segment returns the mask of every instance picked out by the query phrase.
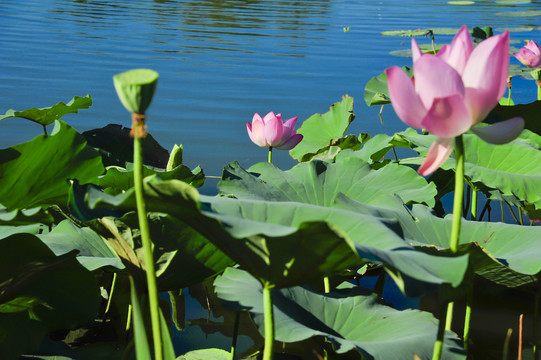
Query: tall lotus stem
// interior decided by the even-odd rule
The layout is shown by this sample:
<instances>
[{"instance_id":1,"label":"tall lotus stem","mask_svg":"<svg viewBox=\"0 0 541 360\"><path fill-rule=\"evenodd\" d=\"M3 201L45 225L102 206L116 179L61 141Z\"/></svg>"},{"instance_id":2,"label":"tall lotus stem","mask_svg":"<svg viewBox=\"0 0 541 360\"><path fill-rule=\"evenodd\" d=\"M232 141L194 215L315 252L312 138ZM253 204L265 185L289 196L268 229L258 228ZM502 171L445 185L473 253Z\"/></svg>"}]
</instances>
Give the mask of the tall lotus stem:
<instances>
[{"instance_id":1,"label":"tall lotus stem","mask_svg":"<svg viewBox=\"0 0 541 360\"><path fill-rule=\"evenodd\" d=\"M273 150L272 146L269 146L268 157L268 162L271 163L272 163L272 148Z\"/></svg>"},{"instance_id":2,"label":"tall lotus stem","mask_svg":"<svg viewBox=\"0 0 541 360\"><path fill-rule=\"evenodd\" d=\"M134 183L136 200L138 217L145 262L149 301L153 339L156 360L163 360L162 345L162 339L159 316L159 309L157 283L155 273L152 242L151 243L147 214L143 193L143 164L141 139L144 135L144 116L135 113L131 115L134 120L132 131L134 132Z\"/></svg>"},{"instance_id":3,"label":"tall lotus stem","mask_svg":"<svg viewBox=\"0 0 541 360\"><path fill-rule=\"evenodd\" d=\"M536 82L537 88L537 100L541 100L541 68L537 68L530 73Z\"/></svg>"},{"instance_id":4,"label":"tall lotus stem","mask_svg":"<svg viewBox=\"0 0 541 360\"><path fill-rule=\"evenodd\" d=\"M464 197L464 145L462 135L460 135L455 138L455 153L456 161L455 184L455 188L453 210L453 218L450 245L450 249L453 254L457 253L461 226L462 212ZM434 346L433 360L441 358L441 353L443 345L445 330L451 330L454 302L449 302L447 305L446 310L441 312L440 324L436 342ZM443 328L442 324L446 324Z\"/></svg>"},{"instance_id":5,"label":"tall lotus stem","mask_svg":"<svg viewBox=\"0 0 541 360\"><path fill-rule=\"evenodd\" d=\"M275 335L274 321L272 300L271 293L271 288L269 284L264 284L263 289L264 320L265 336L264 351L263 356L263 360L273 360L273 351Z\"/></svg>"},{"instance_id":6,"label":"tall lotus stem","mask_svg":"<svg viewBox=\"0 0 541 360\"><path fill-rule=\"evenodd\" d=\"M143 193L143 153L141 139L146 136L145 125L145 113L151 102L157 85L158 73L148 69L135 69L114 76L113 80L118 97L126 109L132 113L132 129L130 134L134 140L134 184L137 210L145 263L152 331L155 356L155 360L163 360L162 338L159 314L158 294L154 263L152 243L150 237L146 206Z\"/></svg>"}]
</instances>

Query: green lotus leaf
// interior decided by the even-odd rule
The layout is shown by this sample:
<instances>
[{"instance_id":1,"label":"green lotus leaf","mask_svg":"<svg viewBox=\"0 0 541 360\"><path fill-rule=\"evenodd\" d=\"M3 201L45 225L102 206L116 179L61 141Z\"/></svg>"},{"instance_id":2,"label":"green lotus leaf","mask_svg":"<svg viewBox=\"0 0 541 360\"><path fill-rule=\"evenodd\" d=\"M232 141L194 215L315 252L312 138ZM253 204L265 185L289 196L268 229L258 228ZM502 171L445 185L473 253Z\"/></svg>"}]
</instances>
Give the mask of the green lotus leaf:
<instances>
[{"instance_id":1,"label":"green lotus leaf","mask_svg":"<svg viewBox=\"0 0 541 360\"><path fill-rule=\"evenodd\" d=\"M156 71L148 69L134 69L116 75L113 77L114 87L121 102L126 109L131 113L144 114L150 105L152 101L157 84L159 75Z\"/></svg>"},{"instance_id":2,"label":"green lotus leaf","mask_svg":"<svg viewBox=\"0 0 541 360\"><path fill-rule=\"evenodd\" d=\"M391 103L388 88L387 76L384 71L383 73L377 76L370 79L367 83L365 87L364 94L364 100L368 106L381 105L387 104ZM405 66L401 68L411 77L413 74L413 70L409 67Z\"/></svg>"},{"instance_id":3,"label":"green lotus leaf","mask_svg":"<svg viewBox=\"0 0 541 360\"><path fill-rule=\"evenodd\" d=\"M108 167L105 175L99 178L98 183L99 186L105 189L110 193L119 193L128 190L134 186L133 179L133 163L127 163L126 168L116 167L117 166ZM203 185L205 181L205 175L200 167L195 168L193 171L184 165L180 165L169 171L143 166L143 176L145 177L153 175L159 176L162 180L177 179L187 183L195 187L199 187Z\"/></svg>"},{"instance_id":4,"label":"green lotus leaf","mask_svg":"<svg viewBox=\"0 0 541 360\"><path fill-rule=\"evenodd\" d=\"M302 287L295 287L272 291L275 332L275 340L288 343L301 341L313 337L323 337L332 345L336 353L344 354L354 350L366 359L384 359L411 360L414 354L422 358L431 358L439 321L430 314L416 310L399 311L385 305L372 290L345 283L340 287L327 294L321 294ZM244 309L250 312L261 333L264 331L262 286L248 273L239 269L229 268L215 282L216 292L226 307L236 310ZM446 332L442 359L465 359L465 354L455 333Z\"/></svg>"},{"instance_id":5,"label":"green lotus leaf","mask_svg":"<svg viewBox=\"0 0 541 360\"><path fill-rule=\"evenodd\" d=\"M33 108L21 111L17 111L12 109L8 110L4 115L0 115L0 121L6 119L16 117L23 118L45 126L50 124L69 113L78 113L78 109L88 109L92 104L92 99L90 95L86 95L85 97L80 97L76 96L66 104L62 102L47 108Z\"/></svg>"},{"instance_id":6,"label":"green lotus leaf","mask_svg":"<svg viewBox=\"0 0 541 360\"><path fill-rule=\"evenodd\" d=\"M0 224L21 225L39 223L48 225L52 225L54 223L54 219L52 215L47 211L39 207L35 208L20 210L17 209L9 211L2 205L0 203Z\"/></svg>"},{"instance_id":7,"label":"green lotus leaf","mask_svg":"<svg viewBox=\"0 0 541 360\"><path fill-rule=\"evenodd\" d=\"M541 228L513 225L501 223L470 221L463 219L461 228L459 252L470 252L470 266L475 273L499 284L509 287L533 286L538 283L537 275L541 270L541 248L536 245L541 235ZM421 205L414 205L411 211L397 206L391 207L374 207L341 197L338 206L341 208L363 212L376 212L381 218L396 219L401 226L405 240L414 246L432 246L439 250L448 249L452 223L452 215L441 218L434 216L429 208Z\"/></svg>"},{"instance_id":8,"label":"green lotus leaf","mask_svg":"<svg viewBox=\"0 0 541 360\"><path fill-rule=\"evenodd\" d=\"M514 11L500 12L496 13L497 16L506 17L517 17L515 18L522 17L526 17L533 18L541 16L541 10L530 10L532 9L525 11Z\"/></svg>"},{"instance_id":9,"label":"green lotus leaf","mask_svg":"<svg viewBox=\"0 0 541 360\"><path fill-rule=\"evenodd\" d=\"M89 228L80 228L76 226L70 221L64 220L56 226L48 234L37 235L55 254L59 256L74 250L78 250L77 260L86 268L90 271L109 266L119 269L124 269L124 265L99 235Z\"/></svg>"},{"instance_id":10,"label":"green lotus leaf","mask_svg":"<svg viewBox=\"0 0 541 360\"><path fill-rule=\"evenodd\" d=\"M179 220L167 215L155 213L149 213L149 229L151 238L155 245L153 253L157 279L160 291L165 291L183 288L202 281L223 271L226 267L234 264L232 260L204 237L192 228ZM145 267L140 234L137 230L139 225L136 213L131 212L118 219L114 218L105 218L100 220L100 233L125 261L130 262L135 266L129 268L132 274L144 280L145 276Z\"/></svg>"},{"instance_id":11,"label":"green lotus leaf","mask_svg":"<svg viewBox=\"0 0 541 360\"><path fill-rule=\"evenodd\" d=\"M82 183L96 182L98 176L102 174L104 170L99 154L93 149L86 145L85 139L72 128L61 121L57 121L51 136L41 135L30 141L7 149L0 150L0 198L7 210L26 209L39 206L43 207L55 204L64 205L68 199L69 179L77 179Z\"/></svg>"},{"instance_id":12,"label":"green lotus leaf","mask_svg":"<svg viewBox=\"0 0 541 360\"><path fill-rule=\"evenodd\" d=\"M148 211L161 212L169 215L185 223L214 244L233 260L246 268L263 282L279 287L290 286L339 272L360 262L352 242L341 230L324 222L307 222L295 227L253 222L244 219L223 217L212 213L198 211L199 195L196 189L181 181L175 180L163 181L155 177L145 179L144 184L145 200ZM97 206L103 206L130 211L135 210L135 200L133 188L118 196L111 196L94 187L90 187L84 197L89 207L93 209Z\"/></svg>"},{"instance_id":13,"label":"green lotus leaf","mask_svg":"<svg viewBox=\"0 0 541 360\"><path fill-rule=\"evenodd\" d=\"M0 333L0 359L17 359L23 352L36 350L45 334L53 330L68 329L89 322L96 316L101 300L98 285L93 275L75 260L75 252L71 252L59 257L55 256L50 249L34 235L27 233L19 233L0 239L0 246ZM13 312L13 306L26 304L23 311Z\"/></svg>"},{"instance_id":14,"label":"green lotus leaf","mask_svg":"<svg viewBox=\"0 0 541 360\"><path fill-rule=\"evenodd\" d=\"M527 203L532 203L536 210L541 208L541 152L530 145L534 136L529 134L526 138L520 138L503 145L495 145L489 144L472 134L464 134L465 158L465 176L469 178L471 182L484 184L486 187L499 190L504 195L512 195ZM436 137L432 135L420 135L416 132L408 131L398 135L417 146L415 150L422 154L426 154L429 146ZM440 167L445 170L454 169L455 161L453 155ZM419 158L401 160L401 163L419 164L425 159Z\"/></svg>"},{"instance_id":15,"label":"green lotus leaf","mask_svg":"<svg viewBox=\"0 0 541 360\"><path fill-rule=\"evenodd\" d=\"M353 120L355 116L353 112L353 98L346 95L341 102L334 103L326 114L315 114L303 122L302 126L296 132L303 135L303 140L289 152L292 157L301 161L308 161L323 148L333 144L344 136L350 124Z\"/></svg>"},{"instance_id":16,"label":"green lotus leaf","mask_svg":"<svg viewBox=\"0 0 541 360\"><path fill-rule=\"evenodd\" d=\"M454 35L458 32L459 28L433 28L431 29L424 29L408 30L388 31L382 32L382 35L387 36L401 36L405 37L420 36L424 36L428 31L432 31L434 35Z\"/></svg>"},{"instance_id":17,"label":"green lotus leaf","mask_svg":"<svg viewBox=\"0 0 541 360\"><path fill-rule=\"evenodd\" d=\"M284 171L269 163L259 163L246 170L242 169L238 163L234 162L225 167L222 179L218 184L218 189L222 195L233 195L240 199L255 199L275 201L292 201L324 206L331 206L337 195L341 193L354 199L367 203L384 202L395 194L399 195L406 203L418 202L433 206L436 189L433 184L429 184L412 169L408 167L395 164L390 164L375 171L369 164L358 158L346 156L337 156L337 162L333 164L317 161L302 163L292 169Z\"/></svg>"},{"instance_id":18,"label":"green lotus leaf","mask_svg":"<svg viewBox=\"0 0 541 360\"><path fill-rule=\"evenodd\" d=\"M81 133L86 138L88 145L96 149L102 156L104 166L115 166L126 167L126 163L133 163L133 139L130 135L130 129L117 124L109 124L102 128L94 129ZM153 167L165 169L167 165L169 157L168 151L164 148L154 139L149 132L145 137L140 139L143 150L143 160L144 164Z\"/></svg>"},{"instance_id":19,"label":"green lotus leaf","mask_svg":"<svg viewBox=\"0 0 541 360\"><path fill-rule=\"evenodd\" d=\"M525 121L525 129L529 130L541 136L541 121L539 121L539 115L541 112L541 101L535 101L528 104L519 104L512 106L505 106L497 105L492 113L497 116L489 117L483 122L492 123L499 121L502 119L510 119L514 117L522 117Z\"/></svg>"},{"instance_id":20,"label":"green lotus leaf","mask_svg":"<svg viewBox=\"0 0 541 360\"><path fill-rule=\"evenodd\" d=\"M278 202L244 199L240 200L222 197L201 196L201 203L223 217L227 216L227 223L232 234L239 237L257 230L257 226L263 227L267 224L275 224L295 228L306 222L323 221L338 226L351 240L360 258L367 262L382 264L389 270L390 274L398 280L398 285L406 295L413 297L436 291L441 284L446 283L457 286L462 282L468 263L467 257L443 257L429 255L415 249L403 239L400 227L397 227L394 218L383 221L378 211L374 209L369 211L360 212L301 203L297 202ZM244 221L231 221L232 217L246 220ZM246 228L251 221L255 229Z\"/></svg>"},{"instance_id":21,"label":"green lotus leaf","mask_svg":"<svg viewBox=\"0 0 541 360\"><path fill-rule=\"evenodd\" d=\"M231 353L221 349L211 348L209 349L202 349L190 351L182 355L177 359L181 360L231 360Z\"/></svg>"}]
</instances>

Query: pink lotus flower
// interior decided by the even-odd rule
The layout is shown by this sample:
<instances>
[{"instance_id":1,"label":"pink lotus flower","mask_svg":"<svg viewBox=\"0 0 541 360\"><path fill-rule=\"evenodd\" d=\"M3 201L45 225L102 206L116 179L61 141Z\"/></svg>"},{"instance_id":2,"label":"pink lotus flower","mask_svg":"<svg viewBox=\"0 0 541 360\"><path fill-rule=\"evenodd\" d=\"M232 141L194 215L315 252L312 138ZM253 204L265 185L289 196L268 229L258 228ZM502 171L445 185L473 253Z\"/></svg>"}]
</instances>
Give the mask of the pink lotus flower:
<instances>
[{"instance_id":1,"label":"pink lotus flower","mask_svg":"<svg viewBox=\"0 0 541 360\"><path fill-rule=\"evenodd\" d=\"M530 40L524 47L520 49L520 52L512 54L524 65L533 68L538 68L541 64L541 49L538 44L534 40Z\"/></svg>"},{"instance_id":2,"label":"pink lotus flower","mask_svg":"<svg viewBox=\"0 0 541 360\"><path fill-rule=\"evenodd\" d=\"M276 115L272 112L270 112L262 119L258 113L254 114L252 123L247 122L247 129L250 139L257 145L261 147L270 147L285 150L289 150L296 146L304 137L300 134L296 134L294 127L297 121L297 117L289 119L283 123L281 114Z\"/></svg>"},{"instance_id":3,"label":"pink lotus flower","mask_svg":"<svg viewBox=\"0 0 541 360\"><path fill-rule=\"evenodd\" d=\"M470 129L485 141L496 144L503 144L516 138L523 129L524 123L523 118L515 118L485 127L472 127L482 121L498 103L506 89L509 61L509 35L508 31L498 36L494 36L482 42L474 49L468 30L464 25L450 44L445 46L435 55L422 53L416 41L412 38L412 47L414 78L410 79L403 70L396 66L385 70L388 78L388 88L393 107L399 118L412 127L425 129L438 137L429 149L426 159L417 172L424 176L431 174L447 159L453 148L453 139Z\"/></svg>"}]
</instances>

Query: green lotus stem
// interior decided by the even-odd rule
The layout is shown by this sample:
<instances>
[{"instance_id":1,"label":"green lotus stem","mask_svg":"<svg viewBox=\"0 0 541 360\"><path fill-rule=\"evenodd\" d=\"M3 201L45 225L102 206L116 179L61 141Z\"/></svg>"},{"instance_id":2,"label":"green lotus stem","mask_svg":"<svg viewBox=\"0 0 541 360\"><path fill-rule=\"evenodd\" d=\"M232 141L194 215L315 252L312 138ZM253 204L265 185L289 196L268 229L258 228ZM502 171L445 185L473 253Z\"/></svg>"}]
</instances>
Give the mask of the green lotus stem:
<instances>
[{"instance_id":1,"label":"green lotus stem","mask_svg":"<svg viewBox=\"0 0 541 360\"><path fill-rule=\"evenodd\" d=\"M462 135L455 138L455 156L456 160L455 183L455 189L453 209L453 218L450 242L450 249L453 254L457 253L461 226L463 204L464 200L464 145ZM447 309L441 312L437 339L434 346L433 360L440 359L444 338L444 334L446 329L450 330L452 322L454 303L452 302L448 302L445 307Z\"/></svg>"},{"instance_id":2,"label":"green lotus stem","mask_svg":"<svg viewBox=\"0 0 541 360\"><path fill-rule=\"evenodd\" d=\"M477 199L478 191L472 188L472 195L471 214L471 220L475 221L476 219L477 221Z\"/></svg>"},{"instance_id":3,"label":"green lotus stem","mask_svg":"<svg viewBox=\"0 0 541 360\"><path fill-rule=\"evenodd\" d=\"M240 311L236 311L235 318L233 336L232 340L231 353L231 358L229 359L233 360L235 359L237 343L238 332L239 328L240 316Z\"/></svg>"},{"instance_id":4,"label":"green lotus stem","mask_svg":"<svg viewBox=\"0 0 541 360\"><path fill-rule=\"evenodd\" d=\"M520 225L524 225L524 221L522 209L520 208L518 208L519 214Z\"/></svg>"},{"instance_id":5,"label":"green lotus stem","mask_svg":"<svg viewBox=\"0 0 541 360\"><path fill-rule=\"evenodd\" d=\"M452 253L456 253L458 250L459 239L461 226L462 212L464 193L464 147L462 135L455 138L455 153L456 161L455 184L455 189L453 211L453 216L452 229L450 243L450 249Z\"/></svg>"},{"instance_id":6,"label":"green lotus stem","mask_svg":"<svg viewBox=\"0 0 541 360\"><path fill-rule=\"evenodd\" d=\"M128 332L131 327L132 308L132 305L130 304L128 304L127 318L126 321L125 331Z\"/></svg>"},{"instance_id":7,"label":"green lotus stem","mask_svg":"<svg viewBox=\"0 0 541 360\"><path fill-rule=\"evenodd\" d=\"M265 332L265 340L264 347L263 360L273 360L273 350L275 334L272 299L271 294L271 289L270 285L266 283L263 287L263 296Z\"/></svg>"},{"instance_id":8,"label":"green lotus stem","mask_svg":"<svg viewBox=\"0 0 541 360\"><path fill-rule=\"evenodd\" d=\"M269 147L268 158L268 162L271 163L272 163L272 147Z\"/></svg>"},{"instance_id":9,"label":"green lotus stem","mask_svg":"<svg viewBox=\"0 0 541 360\"><path fill-rule=\"evenodd\" d=\"M112 279L111 289L109 293L109 296L107 304L105 311L105 314L107 314L110 308L116 283L117 275L116 271L113 275L113 281Z\"/></svg>"},{"instance_id":10,"label":"green lotus stem","mask_svg":"<svg viewBox=\"0 0 541 360\"><path fill-rule=\"evenodd\" d=\"M162 338L159 315L158 293L156 280L152 245L150 237L146 206L143 194L143 166L141 136L139 126L134 126L134 183L136 200L138 217L146 269L146 275L149 299L152 332L155 356L155 360L163 360L162 342Z\"/></svg>"},{"instance_id":11,"label":"green lotus stem","mask_svg":"<svg viewBox=\"0 0 541 360\"><path fill-rule=\"evenodd\" d=\"M447 303L446 316L445 329L447 330L451 330L453 317L454 303L453 301Z\"/></svg>"},{"instance_id":12,"label":"green lotus stem","mask_svg":"<svg viewBox=\"0 0 541 360\"><path fill-rule=\"evenodd\" d=\"M434 344L432 360L440 360L443 348L444 337L445 333L446 315L447 311L446 310L446 306L444 305L441 312L440 313L440 319L438 327L437 338L435 344Z\"/></svg>"},{"instance_id":13,"label":"green lotus stem","mask_svg":"<svg viewBox=\"0 0 541 360\"><path fill-rule=\"evenodd\" d=\"M323 282L324 280L324 291L325 293L329 293L330 291L330 284L329 277L324 277Z\"/></svg>"},{"instance_id":14,"label":"green lotus stem","mask_svg":"<svg viewBox=\"0 0 541 360\"><path fill-rule=\"evenodd\" d=\"M465 324L464 322L464 333L463 337L464 347L467 351L468 347L471 317L473 298L473 287L470 287L467 294L466 301Z\"/></svg>"},{"instance_id":15,"label":"green lotus stem","mask_svg":"<svg viewBox=\"0 0 541 360\"><path fill-rule=\"evenodd\" d=\"M45 137L49 136L48 135L46 125L42 124L42 125L44 132Z\"/></svg>"},{"instance_id":16,"label":"green lotus stem","mask_svg":"<svg viewBox=\"0 0 541 360\"><path fill-rule=\"evenodd\" d=\"M541 100L541 80L537 80L536 82L537 86L537 100Z\"/></svg>"},{"instance_id":17,"label":"green lotus stem","mask_svg":"<svg viewBox=\"0 0 541 360\"><path fill-rule=\"evenodd\" d=\"M501 209L501 221L503 224L504 220L504 208L503 201L504 200L500 201Z\"/></svg>"}]
</instances>

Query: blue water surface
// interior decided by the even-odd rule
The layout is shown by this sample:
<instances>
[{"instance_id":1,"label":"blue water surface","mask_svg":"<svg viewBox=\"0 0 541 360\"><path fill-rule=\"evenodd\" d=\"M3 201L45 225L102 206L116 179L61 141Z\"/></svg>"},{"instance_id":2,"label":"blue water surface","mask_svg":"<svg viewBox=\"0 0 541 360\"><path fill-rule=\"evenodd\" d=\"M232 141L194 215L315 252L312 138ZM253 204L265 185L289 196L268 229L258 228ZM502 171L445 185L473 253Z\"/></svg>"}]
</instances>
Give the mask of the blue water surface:
<instances>
[{"instance_id":1,"label":"blue water surface","mask_svg":"<svg viewBox=\"0 0 541 360\"><path fill-rule=\"evenodd\" d=\"M539 25L539 1L476 1L472 6L451 5L444 1L415 0L401 1L343 1L214 1L210 0L176 1L123 0L107 1L30 0L26 1L2 0L0 4L0 48L0 114L11 108L20 110L32 107L44 107L79 96L92 94L94 103L91 108L63 118L80 132L116 122L130 127L130 117L117 99L111 78L114 74L133 68L145 67L157 70L160 74L158 90L149 112L148 130L168 150L175 144L184 144L186 163L192 167L200 164L208 175L221 175L221 168L236 159L245 167L266 159L266 150L253 146L246 133L246 124L256 111L262 115L270 111L283 114L284 118L299 116L299 124L311 115L328 111L329 106L347 94L354 97L357 117L349 133L392 133L406 129L389 106L384 109L384 126L378 118L379 108L369 108L362 99L366 81L393 65L408 65L412 60L389 55L391 51L409 48L410 38L381 36L381 31L439 27L492 26L497 30ZM2 148L31 139L42 131L39 126L19 119L8 119L1 123L0 144ZM536 100L532 82L515 80L514 97L521 102ZM287 152L275 152L275 163L284 169L294 165ZM541 39L538 27L534 32L512 32L512 40ZM437 43L448 43L452 36L437 36ZM419 37L419 43L429 43L430 39Z\"/></svg>"}]
</instances>

